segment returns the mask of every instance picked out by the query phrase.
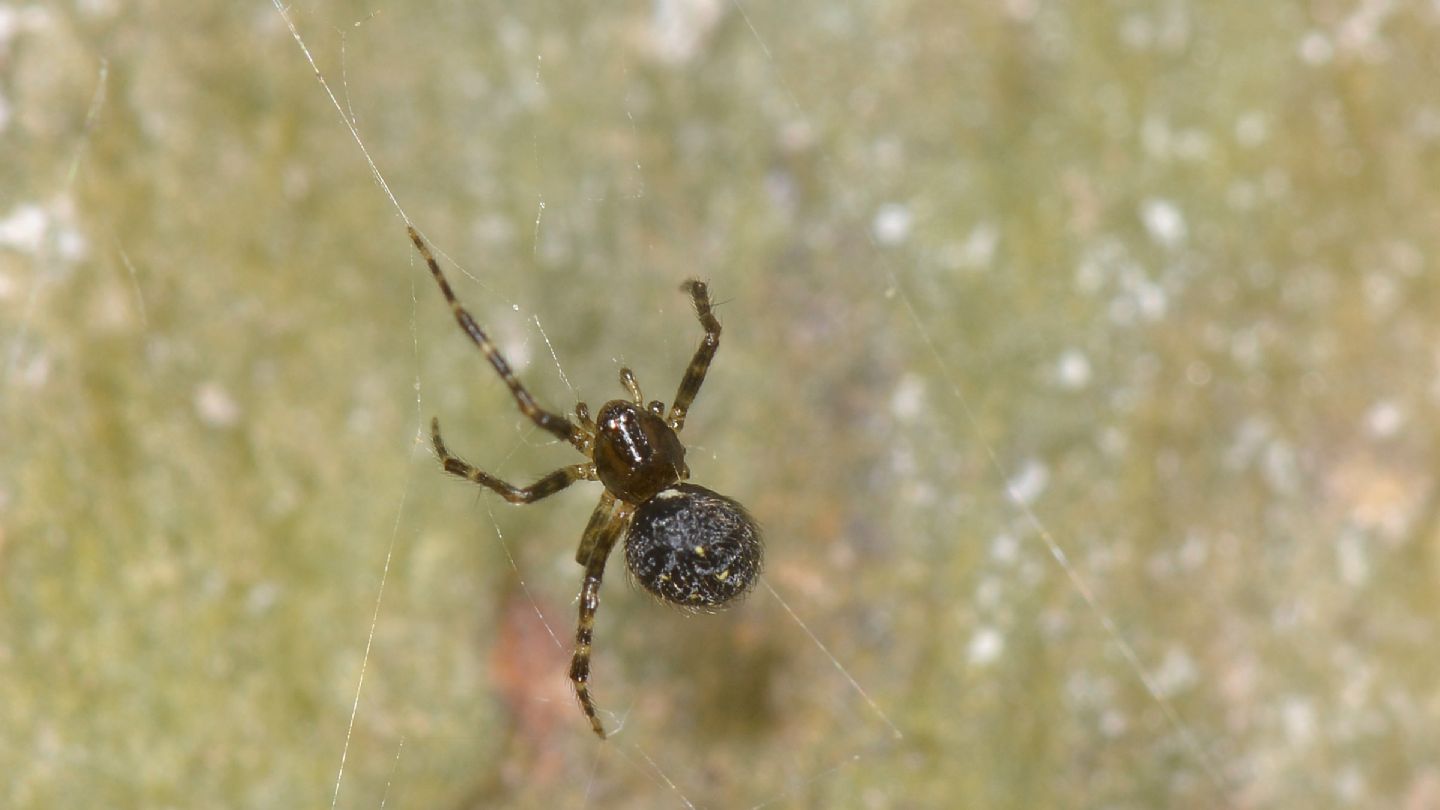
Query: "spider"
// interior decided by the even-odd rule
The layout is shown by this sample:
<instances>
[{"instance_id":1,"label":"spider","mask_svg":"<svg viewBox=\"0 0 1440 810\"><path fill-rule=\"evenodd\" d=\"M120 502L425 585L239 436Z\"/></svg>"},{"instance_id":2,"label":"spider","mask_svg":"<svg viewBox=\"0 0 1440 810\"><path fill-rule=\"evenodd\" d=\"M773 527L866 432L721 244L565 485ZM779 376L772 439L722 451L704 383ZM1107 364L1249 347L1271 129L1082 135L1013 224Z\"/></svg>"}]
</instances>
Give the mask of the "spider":
<instances>
[{"instance_id":1,"label":"spider","mask_svg":"<svg viewBox=\"0 0 1440 810\"><path fill-rule=\"evenodd\" d=\"M431 419L431 440L445 471L491 489L512 504L528 504L557 493L578 480L599 481L605 488L580 540L575 560L585 569L579 597L579 616L569 676L581 707L597 737L606 738L589 686L594 623L607 556L623 533L627 566L634 579L655 597L690 612L712 612L732 604L752 587L761 569L763 553L761 531L755 521L739 502L687 481L690 473L679 434L720 343L721 325L713 313L706 283L689 279L680 288L689 295L705 333L680 383L669 413L659 399L646 403L633 371L622 367L618 378L630 397L605 402L593 419L585 402L575 404L575 421L540 407L483 330L458 300L433 255L417 231L411 226L408 232L463 331L475 343L510 390L520 411L540 428L574 446L588 460L558 469L526 487L517 487L475 467L449 452L441 437L438 419Z\"/></svg>"}]
</instances>

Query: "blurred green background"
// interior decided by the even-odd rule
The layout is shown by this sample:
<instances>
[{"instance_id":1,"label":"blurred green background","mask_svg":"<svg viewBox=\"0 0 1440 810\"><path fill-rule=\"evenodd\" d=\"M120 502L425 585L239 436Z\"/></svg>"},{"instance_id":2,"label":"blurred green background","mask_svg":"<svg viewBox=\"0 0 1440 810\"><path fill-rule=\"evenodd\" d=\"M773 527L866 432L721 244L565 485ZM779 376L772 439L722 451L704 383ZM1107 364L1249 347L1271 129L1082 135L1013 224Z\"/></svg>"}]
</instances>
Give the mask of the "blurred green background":
<instances>
[{"instance_id":1,"label":"blurred green background","mask_svg":"<svg viewBox=\"0 0 1440 810\"><path fill-rule=\"evenodd\" d=\"M458 290L543 402L559 409L618 396L617 368L632 364L649 396L669 399L700 334L678 282L709 278L728 331L686 432L694 479L744 501L768 527L768 582L736 611L691 619L629 589L617 554L600 611L594 688L615 736L602 746L589 733L564 680L580 573L572 555L599 488L588 483L535 507L513 508L441 473L420 436L437 414L456 453L510 479L530 479L574 457L520 419L501 384L455 327L404 235L403 222L270 2L0 3L0 769L4 807L1247 807L1440 807L1439 529L1440 9L1424 2L654 2L648 3L296 2L289 12L404 211L446 256ZM1151 690L1106 629L1127 642Z\"/></svg>"}]
</instances>

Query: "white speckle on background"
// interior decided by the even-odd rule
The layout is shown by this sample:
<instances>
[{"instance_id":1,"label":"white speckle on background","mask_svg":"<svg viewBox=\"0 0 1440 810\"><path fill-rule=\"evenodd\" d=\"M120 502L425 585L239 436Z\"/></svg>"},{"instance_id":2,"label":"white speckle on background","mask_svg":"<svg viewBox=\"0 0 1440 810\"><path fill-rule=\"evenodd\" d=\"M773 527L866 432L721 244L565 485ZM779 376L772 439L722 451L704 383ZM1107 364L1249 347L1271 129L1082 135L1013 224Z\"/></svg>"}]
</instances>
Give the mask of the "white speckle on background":
<instances>
[{"instance_id":1,"label":"white speckle on background","mask_svg":"<svg viewBox=\"0 0 1440 810\"><path fill-rule=\"evenodd\" d=\"M1106 455L1113 457L1117 457L1125 453L1130 445L1130 440L1125 432L1113 426L1107 426L1099 432L1097 444Z\"/></svg>"},{"instance_id":2,"label":"white speckle on background","mask_svg":"<svg viewBox=\"0 0 1440 810\"><path fill-rule=\"evenodd\" d=\"M876 240L882 245L892 245L902 243L908 238L913 221L913 213L905 206L898 203L888 203L881 206L874 217L872 227Z\"/></svg>"},{"instance_id":3,"label":"white speckle on background","mask_svg":"<svg viewBox=\"0 0 1440 810\"><path fill-rule=\"evenodd\" d=\"M1004 640L1002 635L992 627L985 627L978 630L972 637L968 646L968 657L971 664L977 666L981 666L991 663L1000 656L1004 648Z\"/></svg>"},{"instance_id":4,"label":"white speckle on background","mask_svg":"<svg viewBox=\"0 0 1440 810\"><path fill-rule=\"evenodd\" d=\"M1188 654L1178 647L1170 647L1154 674L1156 684L1162 694L1173 695L1195 682L1198 677L1198 671L1193 660Z\"/></svg>"},{"instance_id":5,"label":"white speckle on background","mask_svg":"<svg viewBox=\"0 0 1440 810\"><path fill-rule=\"evenodd\" d=\"M1017 539L1012 534L1004 533L997 536L991 540L991 557L999 562L1006 563L1012 562L1018 557L1019 544Z\"/></svg>"},{"instance_id":6,"label":"white speckle on background","mask_svg":"<svg viewBox=\"0 0 1440 810\"><path fill-rule=\"evenodd\" d=\"M779 144L787 152L796 153L814 148L816 141L816 132L814 127L810 122L803 120L792 120L785 123L779 130Z\"/></svg>"},{"instance_id":7,"label":"white speckle on background","mask_svg":"<svg viewBox=\"0 0 1440 810\"><path fill-rule=\"evenodd\" d=\"M723 15L724 7L719 0L656 0L652 5L651 33L651 47L654 54L663 61L673 64L681 64L693 60L705 45Z\"/></svg>"},{"instance_id":8,"label":"white speckle on background","mask_svg":"<svg viewBox=\"0 0 1440 810\"><path fill-rule=\"evenodd\" d=\"M1049 472L1044 464L1032 459L1024 463L1020 470L1006 482L1006 487L1009 493L1019 502L1027 505L1033 502L1045 489L1048 483Z\"/></svg>"},{"instance_id":9,"label":"white speckle on background","mask_svg":"<svg viewBox=\"0 0 1440 810\"><path fill-rule=\"evenodd\" d=\"M202 421L213 427L231 427L239 420L240 409L238 404L225 388L215 381L208 381L200 385L195 391L193 400L196 411Z\"/></svg>"},{"instance_id":10,"label":"white speckle on background","mask_svg":"<svg viewBox=\"0 0 1440 810\"><path fill-rule=\"evenodd\" d=\"M1157 284L1146 279L1136 279L1131 285L1131 292L1133 296L1135 311L1146 320L1154 321L1164 317L1168 310L1168 296L1162 287Z\"/></svg>"},{"instance_id":11,"label":"white speckle on background","mask_svg":"<svg viewBox=\"0 0 1440 810\"><path fill-rule=\"evenodd\" d=\"M1092 377L1092 371L1090 363L1085 354L1077 349L1071 348L1062 353L1057 365L1057 377L1061 386L1072 390L1085 387L1090 381Z\"/></svg>"},{"instance_id":12,"label":"white speckle on background","mask_svg":"<svg viewBox=\"0 0 1440 810\"><path fill-rule=\"evenodd\" d=\"M50 220L49 214L39 205L32 203L22 203L14 208L4 219L0 219L0 246L12 247L23 252L38 253Z\"/></svg>"},{"instance_id":13,"label":"white speckle on background","mask_svg":"<svg viewBox=\"0 0 1440 810\"><path fill-rule=\"evenodd\" d=\"M1313 707L1306 700L1296 697L1285 699L1281 709L1282 720L1286 733L1292 743L1300 743L1308 741L1313 737L1315 728L1315 715Z\"/></svg>"},{"instance_id":14,"label":"white speckle on background","mask_svg":"<svg viewBox=\"0 0 1440 810\"><path fill-rule=\"evenodd\" d=\"M1207 159L1213 154L1214 146L1211 137L1206 132L1196 129L1185 129L1178 133L1173 148L1175 155L1180 159L1192 161L1198 161Z\"/></svg>"},{"instance_id":15,"label":"white speckle on background","mask_svg":"<svg viewBox=\"0 0 1440 810\"><path fill-rule=\"evenodd\" d=\"M906 374L901 378L892 395L891 402L892 413L899 419L906 421L912 421L921 411L924 403L925 385L923 379L917 374Z\"/></svg>"},{"instance_id":16,"label":"white speckle on background","mask_svg":"<svg viewBox=\"0 0 1440 810\"><path fill-rule=\"evenodd\" d=\"M947 266L957 269L964 268L982 268L988 266L993 260L999 240L999 231L991 222L981 222L974 226L963 242L948 246L945 255L945 262Z\"/></svg>"},{"instance_id":17,"label":"white speckle on background","mask_svg":"<svg viewBox=\"0 0 1440 810\"><path fill-rule=\"evenodd\" d=\"M994 609L1000 604L1005 590L1001 580L992 576L986 576L977 586L975 590L974 602L976 607L984 609Z\"/></svg>"},{"instance_id":18,"label":"white speckle on background","mask_svg":"<svg viewBox=\"0 0 1440 810\"><path fill-rule=\"evenodd\" d=\"M1145 15L1132 13L1123 19L1119 27L1121 41L1132 50L1141 51L1148 50L1152 45L1154 38L1154 32L1151 20Z\"/></svg>"},{"instance_id":19,"label":"white speckle on background","mask_svg":"<svg viewBox=\"0 0 1440 810\"><path fill-rule=\"evenodd\" d=\"M1005 0L1004 7L1007 14L1013 19L1022 22L1026 22L1032 19L1037 12L1037 3L1033 0Z\"/></svg>"},{"instance_id":20,"label":"white speckle on background","mask_svg":"<svg viewBox=\"0 0 1440 810\"><path fill-rule=\"evenodd\" d=\"M1126 731L1129 725L1123 713L1114 709L1108 709L1101 715L1100 726L1101 732L1106 736L1112 738L1118 737Z\"/></svg>"},{"instance_id":21,"label":"white speckle on background","mask_svg":"<svg viewBox=\"0 0 1440 810\"><path fill-rule=\"evenodd\" d=\"M1171 132L1169 124L1161 118L1147 115L1140 125L1140 137L1141 143L1146 153L1153 158L1160 160L1168 159L1171 151Z\"/></svg>"},{"instance_id":22,"label":"white speckle on background","mask_svg":"<svg viewBox=\"0 0 1440 810\"><path fill-rule=\"evenodd\" d=\"M1237 143L1246 147L1255 147L1265 141L1269 133L1269 126L1265 115L1258 111L1251 111L1241 115L1235 125L1234 133Z\"/></svg>"},{"instance_id":23,"label":"white speckle on background","mask_svg":"<svg viewBox=\"0 0 1440 810\"><path fill-rule=\"evenodd\" d=\"M51 363L48 355L42 352L36 354L20 365L17 377L21 383L28 388L37 389L43 387L48 381L51 369Z\"/></svg>"},{"instance_id":24,"label":"white speckle on background","mask_svg":"<svg viewBox=\"0 0 1440 810\"><path fill-rule=\"evenodd\" d=\"M246 594L245 602L246 610L253 615L262 615L268 612L277 602L281 594L281 589L278 583L271 580L265 580L252 586Z\"/></svg>"},{"instance_id":25,"label":"white speckle on background","mask_svg":"<svg viewBox=\"0 0 1440 810\"><path fill-rule=\"evenodd\" d=\"M1317 31L1311 31L1302 38L1299 47L1299 54L1302 60L1313 66L1324 65L1332 60L1334 53L1334 46L1324 33Z\"/></svg>"},{"instance_id":26,"label":"white speckle on background","mask_svg":"<svg viewBox=\"0 0 1440 810\"><path fill-rule=\"evenodd\" d=\"M1147 231L1153 240L1166 247L1175 247L1183 241L1188 233L1183 215L1178 207L1171 201L1156 198L1147 200L1141 206L1141 217Z\"/></svg>"},{"instance_id":27,"label":"white speckle on background","mask_svg":"<svg viewBox=\"0 0 1440 810\"><path fill-rule=\"evenodd\" d=\"M1404 409L1398 404L1391 400L1386 400L1377 403L1370 408L1365 416L1366 429L1374 438L1390 438L1397 434L1406 422L1406 415Z\"/></svg>"},{"instance_id":28,"label":"white speckle on background","mask_svg":"<svg viewBox=\"0 0 1440 810\"><path fill-rule=\"evenodd\" d=\"M1182 568L1193 571L1202 567L1208 558L1209 554L1208 544L1201 536L1195 533L1189 533L1180 549L1179 562Z\"/></svg>"},{"instance_id":29,"label":"white speckle on background","mask_svg":"<svg viewBox=\"0 0 1440 810\"><path fill-rule=\"evenodd\" d=\"M70 262L76 262L84 258L88 252L88 241L82 233L69 225L59 230L56 241L57 251L60 257Z\"/></svg>"},{"instance_id":30,"label":"white speckle on background","mask_svg":"<svg viewBox=\"0 0 1440 810\"><path fill-rule=\"evenodd\" d=\"M1299 473L1294 451L1288 444L1278 439L1272 441L1266 445L1261 463L1262 472L1267 483L1277 492L1290 493L1295 492L1299 485Z\"/></svg>"},{"instance_id":31,"label":"white speckle on background","mask_svg":"<svg viewBox=\"0 0 1440 810\"><path fill-rule=\"evenodd\" d=\"M1371 273L1366 276L1363 288L1367 302L1375 314L1382 317L1394 309L1400 302L1401 290L1397 280L1389 274Z\"/></svg>"},{"instance_id":32,"label":"white speckle on background","mask_svg":"<svg viewBox=\"0 0 1440 810\"><path fill-rule=\"evenodd\" d=\"M1335 778L1335 791L1342 801L1349 805L1354 805L1358 803L1366 796L1367 790L1366 780L1362 772L1352 764L1345 766L1339 770Z\"/></svg>"},{"instance_id":33,"label":"white speckle on background","mask_svg":"<svg viewBox=\"0 0 1440 810\"><path fill-rule=\"evenodd\" d=\"M1359 587L1369 579L1370 566L1364 543L1364 537L1356 531L1346 531L1338 538L1336 546L1337 564L1341 580L1351 587Z\"/></svg>"},{"instance_id":34,"label":"white speckle on background","mask_svg":"<svg viewBox=\"0 0 1440 810\"><path fill-rule=\"evenodd\" d=\"M504 324L497 327L496 331L502 334L503 354L511 367L517 374L529 369L534 359L529 342L521 328L510 324ZM618 357L615 362L619 365L625 365ZM514 311L519 312L519 306L515 304Z\"/></svg>"}]
</instances>

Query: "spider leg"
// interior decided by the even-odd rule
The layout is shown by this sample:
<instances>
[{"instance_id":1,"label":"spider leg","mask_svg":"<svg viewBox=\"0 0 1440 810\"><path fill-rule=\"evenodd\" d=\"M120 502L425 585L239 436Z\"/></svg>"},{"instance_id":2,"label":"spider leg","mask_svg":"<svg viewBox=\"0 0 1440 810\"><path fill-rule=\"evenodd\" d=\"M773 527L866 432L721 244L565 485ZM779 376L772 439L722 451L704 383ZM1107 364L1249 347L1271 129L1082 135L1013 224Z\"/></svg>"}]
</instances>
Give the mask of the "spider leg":
<instances>
[{"instance_id":1,"label":"spider leg","mask_svg":"<svg viewBox=\"0 0 1440 810\"><path fill-rule=\"evenodd\" d=\"M582 552L588 547L590 551L585 562L586 571L579 598L579 616L576 634L576 643L569 674L582 710L589 720L595 734L603 740L606 735L598 716L589 686L591 654L595 616L599 606L599 593L606 561L613 546L630 522L635 507L621 502L615 507L615 498L607 492L593 514L580 547Z\"/></svg>"},{"instance_id":2,"label":"spider leg","mask_svg":"<svg viewBox=\"0 0 1440 810\"><path fill-rule=\"evenodd\" d=\"M586 402L576 402L575 411L577 419L581 423L581 428L589 433L593 434L596 427Z\"/></svg>"},{"instance_id":3,"label":"spider leg","mask_svg":"<svg viewBox=\"0 0 1440 810\"><path fill-rule=\"evenodd\" d=\"M574 410L576 420L579 424L579 428L583 435L583 441L578 447L581 453L588 457L593 457L594 444L597 431L597 427L586 403L582 401L576 403Z\"/></svg>"},{"instance_id":4,"label":"spider leg","mask_svg":"<svg viewBox=\"0 0 1440 810\"><path fill-rule=\"evenodd\" d=\"M582 566L587 566L603 529L609 521L616 499L612 493L606 490L595 508L584 532L576 554L576 562Z\"/></svg>"},{"instance_id":5,"label":"spider leg","mask_svg":"<svg viewBox=\"0 0 1440 810\"><path fill-rule=\"evenodd\" d=\"M425 261L460 326L485 355L489 362L509 388L521 412L539 427L582 450L584 435L567 417L542 409L511 369L508 363L473 318L458 300L430 250L414 227L409 227L408 232L415 246Z\"/></svg>"},{"instance_id":6,"label":"spider leg","mask_svg":"<svg viewBox=\"0 0 1440 810\"><path fill-rule=\"evenodd\" d=\"M683 428L687 413L702 384L719 345L721 326L718 319L714 316L706 283L695 280L688 280L680 288L690 294L697 316L705 330L705 334L684 375L669 413L668 423L672 429L678 432Z\"/></svg>"},{"instance_id":7,"label":"spider leg","mask_svg":"<svg viewBox=\"0 0 1440 810\"><path fill-rule=\"evenodd\" d=\"M622 384L630 395L633 402L638 405L643 405L643 395L633 372L629 367L622 367L619 373L619 377Z\"/></svg>"},{"instance_id":8,"label":"spider leg","mask_svg":"<svg viewBox=\"0 0 1440 810\"><path fill-rule=\"evenodd\" d=\"M596 474L591 463L571 465L556 470L527 487L518 487L476 468L448 451L442 440L437 419L432 419L432 442L445 470L450 473L489 488L501 495L508 502L516 504L528 504L561 491L577 480L596 480Z\"/></svg>"}]
</instances>

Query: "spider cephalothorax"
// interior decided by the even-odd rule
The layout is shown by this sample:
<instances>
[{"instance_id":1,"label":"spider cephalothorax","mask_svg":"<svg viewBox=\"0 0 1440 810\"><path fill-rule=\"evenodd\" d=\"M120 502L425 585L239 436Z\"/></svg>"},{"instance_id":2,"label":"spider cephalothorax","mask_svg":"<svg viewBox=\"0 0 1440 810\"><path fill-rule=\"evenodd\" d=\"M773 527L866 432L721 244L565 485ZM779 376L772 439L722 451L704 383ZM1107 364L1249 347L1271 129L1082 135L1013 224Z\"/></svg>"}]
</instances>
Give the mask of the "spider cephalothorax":
<instances>
[{"instance_id":1,"label":"spider cephalothorax","mask_svg":"<svg viewBox=\"0 0 1440 810\"><path fill-rule=\"evenodd\" d=\"M576 480L598 480L605 488L582 536L576 559L585 569L579 601L579 619L570 673L580 704L598 737L606 736L588 687L593 629L605 563L617 539L624 534L626 563L634 579L652 595L689 611L714 611L731 604L754 584L763 562L762 536L756 522L738 502L687 481L689 472L679 434L717 349L722 328L713 312L706 284L688 280L681 288L689 293L705 334L683 377L668 413L660 400L645 402L638 383L629 368L621 368L620 381L631 397L606 402L593 420L585 403L575 405L575 420L540 408L479 325L461 305L424 241L412 226L408 231L461 327L482 352L510 390L521 412L540 428L571 444L589 460L560 468L527 487L516 487L469 464L446 450L437 420L432 420L432 444L446 471L490 488L512 503L530 503L569 487Z\"/></svg>"},{"instance_id":2,"label":"spider cephalothorax","mask_svg":"<svg viewBox=\"0 0 1440 810\"><path fill-rule=\"evenodd\" d=\"M593 459L598 477L607 490L632 503L640 503L689 476L685 463L685 449L676 432L659 415L641 408L638 404L621 400L613 400L602 406L595 421L596 429Z\"/></svg>"}]
</instances>

